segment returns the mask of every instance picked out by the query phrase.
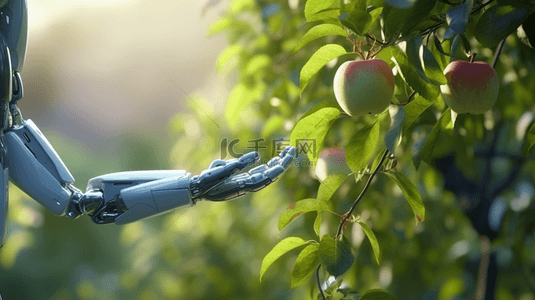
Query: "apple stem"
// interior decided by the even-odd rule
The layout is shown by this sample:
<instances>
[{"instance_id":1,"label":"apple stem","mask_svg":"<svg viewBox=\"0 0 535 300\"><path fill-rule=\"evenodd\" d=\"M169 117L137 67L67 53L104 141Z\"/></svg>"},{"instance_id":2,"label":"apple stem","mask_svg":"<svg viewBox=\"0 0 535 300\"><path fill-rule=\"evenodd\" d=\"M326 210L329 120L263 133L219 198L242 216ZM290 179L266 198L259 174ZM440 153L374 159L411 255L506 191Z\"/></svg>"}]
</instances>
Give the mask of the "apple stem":
<instances>
[{"instance_id":1,"label":"apple stem","mask_svg":"<svg viewBox=\"0 0 535 300\"><path fill-rule=\"evenodd\" d=\"M472 63L474 59L477 54L478 53L472 53L471 57L470 58L470 63Z\"/></svg>"}]
</instances>

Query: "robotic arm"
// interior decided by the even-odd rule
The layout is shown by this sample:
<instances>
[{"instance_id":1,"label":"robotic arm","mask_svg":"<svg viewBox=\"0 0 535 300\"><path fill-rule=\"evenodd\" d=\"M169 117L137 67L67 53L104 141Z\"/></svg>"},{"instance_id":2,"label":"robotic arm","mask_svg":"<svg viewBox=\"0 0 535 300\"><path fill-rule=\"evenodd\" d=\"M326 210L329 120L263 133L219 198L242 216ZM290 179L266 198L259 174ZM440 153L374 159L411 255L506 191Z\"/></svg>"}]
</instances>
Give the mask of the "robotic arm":
<instances>
[{"instance_id":1,"label":"robotic arm","mask_svg":"<svg viewBox=\"0 0 535 300\"><path fill-rule=\"evenodd\" d=\"M75 219L84 214L90 215L93 221L98 224L112 223L124 224L166 212L178 207L195 204L198 200L224 201L240 197L248 192L258 191L276 180L290 165L296 152L295 147L287 147L277 156L265 164L253 168L247 172L243 171L259 162L261 156L256 152L248 153L237 159L213 161L208 169L195 176L181 170L153 171L138 171L114 173L93 178L89 181L85 194L73 186L74 179L50 143L31 120L24 120L17 106L17 101L23 97L23 87L19 72L22 68L26 52L27 34L27 0L0 0L0 102L0 196L0 248L3 243L6 228L8 199L8 179L31 197L55 214Z\"/></svg>"},{"instance_id":2,"label":"robotic arm","mask_svg":"<svg viewBox=\"0 0 535 300\"><path fill-rule=\"evenodd\" d=\"M72 176L50 144L31 120L25 120L21 126L15 126L5 134L5 143L8 150L7 158L10 177L13 183L30 196L55 214L75 218L85 213L90 214L94 222L98 224L111 223L124 224L168 211L181 206L193 204L202 199L213 201L224 201L240 197L248 192L262 189L278 178L289 167L296 149L289 146L266 164L258 166L245 173L239 173L258 162L261 156L256 152L247 153L238 159L213 161L207 170L196 176L181 170L119 172L92 178L89 182L85 194L75 188Z\"/></svg>"}]
</instances>

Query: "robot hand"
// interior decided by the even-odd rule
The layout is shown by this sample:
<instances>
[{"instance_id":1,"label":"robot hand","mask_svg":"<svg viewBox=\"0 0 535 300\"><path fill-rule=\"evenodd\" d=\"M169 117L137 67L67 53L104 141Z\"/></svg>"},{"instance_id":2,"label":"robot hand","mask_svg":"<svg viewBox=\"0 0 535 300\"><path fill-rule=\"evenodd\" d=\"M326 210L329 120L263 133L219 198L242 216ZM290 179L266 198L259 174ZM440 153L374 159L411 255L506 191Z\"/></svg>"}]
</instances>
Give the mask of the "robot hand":
<instances>
[{"instance_id":1,"label":"robot hand","mask_svg":"<svg viewBox=\"0 0 535 300\"><path fill-rule=\"evenodd\" d=\"M224 201L234 199L242 196L249 192L255 192L264 188L274 181L290 166L296 151L295 147L287 147L278 155L265 164L261 165L250 170L250 172L233 175L229 178L220 182L204 192L200 196L201 198L212 201ZM256 152L245 154L242 158L249 156L254 156L257 162L260 158ZM208 170L202 173L212 170L213 165L218 165L219 161L214 161ZM235 162L229 161L225 167Z\"/></svg>"},{"instance_id":2,"label":"robot hand","mask_svg":"<svg viewBox=\"0 0 535 300\"><path fill-rule=\"evenodd\" d=\"M220 160L213 161L208 169L193 177L184 171L146 171L124 172L109 174L94 178L89 181L86 193L73 201L75 210L71 210L76 216L86 212L90 213L94 222L100 224L109 223L124 224L155 215L186 205L191 205L202 199L213 201L223 201L237 198L251 191L258 191L277 179L289 166L296 151L295 147L288 147L266 164L256 167L245 173L240 172L258 162L260 158L258 152L251 152L239 158L226 161Z\"/></svg>"},{"instance_id":3,"label":"robot hand","mask_svg":"<svg viewBox=\"0 0 535 300\"><path fill-rule=\"evenodd\" d=\"M224 161L217 160L212 163L209 169L201 173L201 175L192 178L191 190L193 195L199 189L199 197L212 201L224 201L234 199L252 191L259 191L277 179L290 165L297 148L288 146L278 155L265 164L259 166L252 169L249 172L233 175L243 169L233 167L235 165L244 166L245 164L250 165L252 161L257 162L259 158L258 152L252 152L245 155L238 160ZM218 168L223 168L228 176L218 180L218 175L214 171ZM211 181L216 183L211 186L202 184L209 178L213 178ZM209 186L203 190L202 186Z\"/></svg>"}]
</instances>

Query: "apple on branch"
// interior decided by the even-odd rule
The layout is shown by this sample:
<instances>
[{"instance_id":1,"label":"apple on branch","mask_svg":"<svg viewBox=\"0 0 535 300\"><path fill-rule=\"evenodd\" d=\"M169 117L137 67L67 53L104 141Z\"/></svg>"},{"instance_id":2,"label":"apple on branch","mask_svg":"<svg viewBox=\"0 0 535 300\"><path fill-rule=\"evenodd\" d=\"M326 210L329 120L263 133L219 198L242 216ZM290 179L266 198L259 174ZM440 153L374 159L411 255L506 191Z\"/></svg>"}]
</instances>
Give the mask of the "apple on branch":
<instances>
[{"instance_id":1,"label":"apple on branch","mask_svg":"<svg viewBox=\"0 0 535 300\"><path fill-rule=\"evenodd\" d=\"M457 60L452 62L445 68L444 73L448 83L440 87L444 101L455 113L482 114L491 109L498 98L499 84L497 73L491 66L484 62L473 62L473 56L471 61L467 61Z\"/></svg>"},{"instance_id":2,"label":"apple on branch","mask_svg":"<svg viewBox=\"0 0 535 300\"><path fill-rule=\"evenodd\" d=\"M391 69L387 63L380 59L348 61L340 66L335 74L333 86L335 96L341 108L349 115L355 117L367 114L377 114L383 112L390 104L394 92L395 80Z\"/></svg>"}]
</instances>

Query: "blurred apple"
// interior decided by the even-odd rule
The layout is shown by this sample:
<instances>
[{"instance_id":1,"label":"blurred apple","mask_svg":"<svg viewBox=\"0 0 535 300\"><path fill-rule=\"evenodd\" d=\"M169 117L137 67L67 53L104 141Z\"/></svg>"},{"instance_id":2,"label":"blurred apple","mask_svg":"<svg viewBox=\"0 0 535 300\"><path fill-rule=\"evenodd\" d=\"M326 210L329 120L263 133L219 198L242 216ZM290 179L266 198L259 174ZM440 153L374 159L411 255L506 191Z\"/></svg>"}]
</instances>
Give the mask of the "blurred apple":
<instances>
[{"instance_id":1,"label":"blurred apple","mask_svg":"<svg viewBox=\"0 0 535 300\"><path fill-rule=\"evenodd\" d=\"M387 63L380 59L370 59L372 60L349 61L342 64L338 69L334 77L334 81L333 85L335 96L341 108L349 115L355 117L367 114L377 114L383 112L390 104L394 92L395 80L391 69Z\"/></svg>"},{"instance_id":2,"label":"blurred apple","mask_svg":"<svg viewBox=\"0 0 535 300\"><path fill-rule=\"evenodd\" d=\"M342 149L336 148L327 148L321 152L318 158L315 171L317 177L320 181L324 181L329 175L338 174L342 174L347 175L353 173L347 164L345 157L346 151Z\"/></svg>"}]
</instances>

